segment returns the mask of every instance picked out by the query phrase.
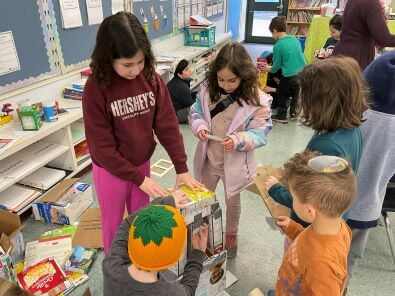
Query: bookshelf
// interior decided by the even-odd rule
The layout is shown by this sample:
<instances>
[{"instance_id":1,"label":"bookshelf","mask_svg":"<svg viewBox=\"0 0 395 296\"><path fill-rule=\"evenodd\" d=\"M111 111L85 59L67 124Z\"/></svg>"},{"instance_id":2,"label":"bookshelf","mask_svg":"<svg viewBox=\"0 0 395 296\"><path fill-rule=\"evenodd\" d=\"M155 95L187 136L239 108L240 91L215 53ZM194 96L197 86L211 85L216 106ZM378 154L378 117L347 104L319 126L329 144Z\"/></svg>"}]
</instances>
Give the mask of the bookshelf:
<instances>
[{"instance_id":1,"label":"bookshelf","mask_svg":"<svg viewBox=\"0 0 395 296\"><path fill-rule=\"evenodd\" d=\"M320 14L320 5L331 2L331 0L290 0L288 8L287 19L287 33L292 35L301 36L306 36L311 22L313 17Z\"/></svg>"},{"instance_id":2,"label":"bookshelf","mask_svg":"<svg viewBox=\"0 0 395 296\"><path fill-rule=\"evenodd\" d=\"M7 150L0 154L0 198L3 192L27 176L46 166L66 171L66 179L75 175L86 167L91 163L90 157L86 159L83 163L78 163L75 147L85 139L82 116L82 106L81 101L58 99L60 107L68 110L68 113L59 116L57 122L44 122L40 130L27 132L22 131L20 126L12 123L0 127L0 134L6 138L11 138L17 136L17 142ZM19 215L29 209L33 200L20 211L16 212Z\"/></svg>"}]
</instances>

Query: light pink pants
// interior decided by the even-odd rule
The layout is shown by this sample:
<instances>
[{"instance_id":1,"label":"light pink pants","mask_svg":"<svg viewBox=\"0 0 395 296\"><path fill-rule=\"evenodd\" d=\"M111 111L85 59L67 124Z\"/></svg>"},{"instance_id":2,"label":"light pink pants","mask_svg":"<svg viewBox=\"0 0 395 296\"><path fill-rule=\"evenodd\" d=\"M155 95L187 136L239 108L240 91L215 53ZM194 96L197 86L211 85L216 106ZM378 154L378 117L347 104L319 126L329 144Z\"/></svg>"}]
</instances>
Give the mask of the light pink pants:
<instances>
[{"instance_id":1,"label":"light pink pants","mask_svg":"<svg viewBox=\"0 0 395 296\"><path fill-rule=\"evenodd\" d=\"M240 218L241 208L240 194L236 194L231 197L225 196L226 210L226 234L237 235L238 231L238 227ZM202 173L202 177L200 181L210 190L215 191L218 183L221 178L224 185L224 191L226 195L225 176L224 170L214 168L206 162L203 169Z\"/></svg>"},{"instance_id":2,"label":"light pink pants","mask_svg":"<svg viewBox=\"0 0 395 296\"><path fill-rule=\"evenodd\" d=\"M132 182L123 180L113 175L105 169L93 164L93 180L97 196L101 211L102 227L102 232L104 251L107 253L118 229L123 219L123 215L126 207L128 214L129 214L143 207L149 203L149 196L145 193L136 185ZM149 176L150 172L150 160L138 167L138 170L146 176Z\"/></svg>"}]
</instances>

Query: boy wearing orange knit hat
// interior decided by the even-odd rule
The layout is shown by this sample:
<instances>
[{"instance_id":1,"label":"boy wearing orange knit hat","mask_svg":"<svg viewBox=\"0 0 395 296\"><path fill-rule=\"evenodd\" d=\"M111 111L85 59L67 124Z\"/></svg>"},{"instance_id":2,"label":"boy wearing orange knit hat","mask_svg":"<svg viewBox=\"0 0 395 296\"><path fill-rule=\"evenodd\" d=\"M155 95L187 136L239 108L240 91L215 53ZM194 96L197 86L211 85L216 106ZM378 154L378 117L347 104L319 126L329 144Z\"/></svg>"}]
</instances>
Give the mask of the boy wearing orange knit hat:
<instances>
[{"instance_id":1,"label":"boy wearing orange knit hat","mask_svg":"<svg viewBox=\"0 0 395 296\"><path fill-rule=\"evenodd\" d=\"M170 196L153 200L150 205L132 214L123 221L119 228L109 251L103 261L104 286L103 291L103 296L115 295L119 296L152 295L158 296L163 295L194 295L198 284L204 261L206 257L205 252L207 245L207 226L203 226L199 232L192 236L192 251L185 267L184 274L180 283L170 282L165 279L161 271L175 265L180 258L185 246L187 238L187 231L184 219L177 209L185 207L182 203L188 200L182 193L175 192L174 197Z\"/></svg>"}]
</instances>

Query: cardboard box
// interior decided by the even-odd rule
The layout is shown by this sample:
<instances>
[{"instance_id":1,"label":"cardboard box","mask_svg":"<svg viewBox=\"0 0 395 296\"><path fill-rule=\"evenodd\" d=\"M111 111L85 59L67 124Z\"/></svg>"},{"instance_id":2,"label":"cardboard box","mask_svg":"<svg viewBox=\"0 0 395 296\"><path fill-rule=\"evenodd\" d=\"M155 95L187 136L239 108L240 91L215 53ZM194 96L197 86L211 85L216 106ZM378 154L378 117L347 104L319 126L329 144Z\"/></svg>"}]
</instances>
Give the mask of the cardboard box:
<instances>
[{"instance_id":1,"label":"cardboard box","mask_svg":"<svg viewBox=\"0 0 395 296\"><path fill-rule=\"evenodd\" d=\"M212 214L207 217L203 220L208 219L208 235L207 252L211 255L217 254L221 252L224 248L223 234L222 211L220 207L218 202L212 205Z\"/></svg>"},{"instance_id":2,"label":"cardboard box","mask_svg":"<svg viewBox=\"0 0 395 296\"><path fill-rule=\"evenodd\" d=\"M284 216L290 216L290 209L278 203L271 198L265 188L264 183L265 179L269 176L274 176L279 179L281 178L282 170L281 168L275 168L271 166L262 166L257 168L258 175L254 178L255 183L246 189L250 191L257 194L261 196L263 201L268 209L270 213L273 217Z\"/></svg>"},{"instance_id":3,"label":"cardboard box","mask_svg":"<svg viewBox=\"0 0 395 296\"><path fill-rule=\"evenodd\" d=\"M25 248L22 231L23 226L22 225L19 216L16 214L1 210L0 211L0 244L7 253L9 253L9 256L14 264L24 259L24 254Z\"/></svg>"},{"instance_id":4,"label":"cardboard box","mask_svg":"<svg viewBox=\"0 0 395 296\"><path fill-rule=\"evenodd\" d=\"M216 202L216 197L215 193L209 190L204 191L192 190L188 187L184 185L180 185L180 190L184 192L191 200L191 202L187 203L187 209L181 209L181 213L184 217L186 224L188 225L199 220L199 218L207 216L211 213L211 205ZM202 216L196 218L194 217L200 215Z\"/></svg>"},{"instance_id":5,"label":"cardboard box","mask_svg":"<svg viewBox=\"0 0 395 296\"><path fill-rule=\"evenodd\" d=\"M78 221L78 219L82 214L93 202L92 191L90 184L77 182L79 179L73 178L61 181L60 183L33 203L33 210L35 219L50 223L70 225Z\"/></svg>"},{"instance_id":6,"label":"cardboard box","mask_svg":"<svg viewBox=\"0 0 395 296\"><path fill-rule=\"evenodd\" d=\"M181 256L179 261L173 266L168 269L178 278L184 273L185 266L187 262L188 248L187 243Z\"/></svg>"},{"instance_id":7,"label":"cardboard box","mask_svg":"<svg viewBox=\"0 0 395 296\"><path fill-rule=\"evenodd\" d=\"M74 236L72 244L73 248L78 246L82 246L86 248L103 248L102 233L101 213L99 208L93 208L86 210L82 216L78 225L77 230Z\"/></svg>"},{"instance_id":8,"label":"cardboard box","mask_svg":"<svg viewBox=\"0 0 395 296\"><path fill-rule=\"evenodd\" d=\"M203 268L202 272L200 276L199 283L195 293L196 296L212 296L219 295L225 290L226 286L226 273L227 255L225 250L219 254L213 256L207 259L203 264Z\"/></svg>"}]
</instances>

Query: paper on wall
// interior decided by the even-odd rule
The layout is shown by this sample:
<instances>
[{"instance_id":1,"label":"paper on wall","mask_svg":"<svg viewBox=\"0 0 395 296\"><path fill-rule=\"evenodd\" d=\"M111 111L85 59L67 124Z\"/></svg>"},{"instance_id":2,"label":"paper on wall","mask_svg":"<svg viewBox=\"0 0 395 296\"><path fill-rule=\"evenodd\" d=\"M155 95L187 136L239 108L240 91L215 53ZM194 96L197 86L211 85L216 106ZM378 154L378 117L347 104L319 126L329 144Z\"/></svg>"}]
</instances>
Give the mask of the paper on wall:
<instances>
[{"instance_id":1,"label":"paper on wall","mask_svg":"<svg viewBox=\"0 0 395 296\"><path fill-rule=\"evenodd\" d=\"M111 0L112 6L112 14L116 14L117 12L124 11L124 0Z\"/></svg>"},{"instance_id":2,"label":"paper on wall","mask_svg":"<svg viewBox=\"0 0 395 296\"><path fill-rule=\"evenodd\" d=\"M4 32L0 32L0 75L6 74L20 70L20 65L19 60L14 41L12 31L6 31Z\"/></svg>"},{"instance_id":3,"label":"paper on wall","mask_svg":"<svg viewBox=\"0 0 395 296\"><path fill-rule=\"evenodd\" d=\"M212 6L212 10L213 10L212 14L213 16L217 14L218 12L218 6L217 2L214 2Z\"/></svg>"},{"instance_id":4,"label":"paper on wall","mask_svg":"<svg viewBox=\"0 0 395 296\"><path fill-rule=\"evenodd\" d=\"M180 28L184 27L184 7L178 7L178 28Z\"/></svg>"},{"instance_id":5,"label":"paper on wall","mask_svg":"<svg viewBox=\"0 0 395 296\"><path fill-rule=\"evenodd\" d=\"M60 8L62 24L63 28L66 29L78 27L82 27L82 21L80 9L78 0L61 0L59 2L60 4Z\"/></svg>"},{"instance_id":6,"label":"paper on wall","mask_svg":"<svg viewBox=\"0 0 395 296\"><path fill-rule=\"evenodd\" d=\"M218 14L222 14L223 12L223 7L224 3L223 2L219 2L218 5Z\"/></svg>"},{"instance_id":7,"label":"paper on wall","mask_svg":"<svg viewBox=\"0 0 395 296\"><path fill-rule=\"evenodd\" d=\"M88 17L88 21L89 25L98 24L100 24L103 20L103 16L102 1L100 0L86 0L87 11Z\"/></svg>"},{"instance_id":8,"label":"paper on wall","mask_svg":"<svg viewBox=\"0 0 395 296\"><path fill-rule=\"evenodd\" d=\"M210 17L213 15L213 8L211 4L208 4L207 7L207 15L205 16Z\"/></svg>"}]
</instances>

